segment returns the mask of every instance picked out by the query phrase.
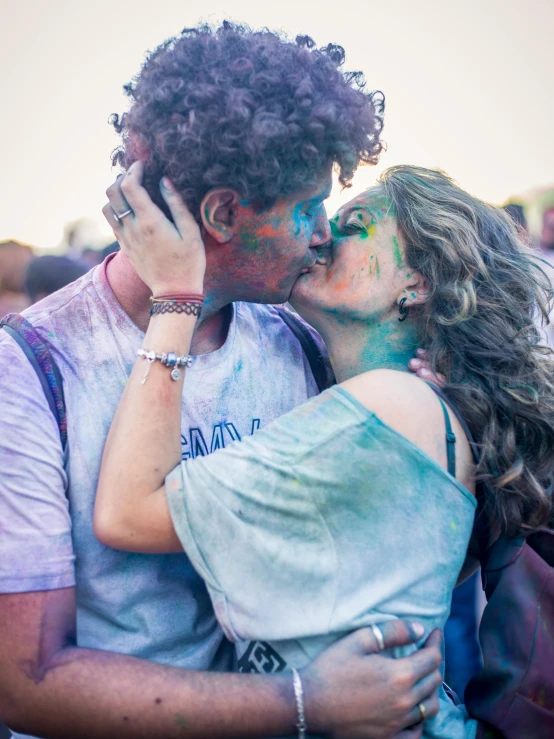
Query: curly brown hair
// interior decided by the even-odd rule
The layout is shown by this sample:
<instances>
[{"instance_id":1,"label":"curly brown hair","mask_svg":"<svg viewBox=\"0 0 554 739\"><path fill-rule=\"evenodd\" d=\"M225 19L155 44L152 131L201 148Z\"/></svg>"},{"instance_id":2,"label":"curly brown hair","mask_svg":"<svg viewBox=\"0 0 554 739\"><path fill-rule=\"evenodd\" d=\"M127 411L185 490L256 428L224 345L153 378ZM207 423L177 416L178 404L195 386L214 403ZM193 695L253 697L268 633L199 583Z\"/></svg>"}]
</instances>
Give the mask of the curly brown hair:
<instances>
[{"instance_id":1,"label":"curly brown hair","mask_svg":"<svg viewBox=\"0 0 554 739\"><path fill-rule=\"evenodd\" d=\"M410 166L397 166L385 171L380 180L384 192L394 205L398 226L405 240L407 264L426 278L431 290L425 303L418 309L421 345L426 348L432 369L446 375L445 393L460 410L477 442L479 457L476 479L480 482L479 501L493 539L502 533L512 535L549 524L552 508L552 486L554 479L554 363L552 351L543 344L536 324L539 313L547 323L552 294L551 283L521 237L510 217L501 209L481 201L462 190L443 172Z\"/></svg>"},{"instance_id":2,"label":"curly brown hair","mask_svg":"<svg viewBox=\"0 0 554 739\"><path fill-rule=\"evenodd\" d=\"M132 102L129 112L110 119L122 139L122 146L114 152L113 162L126 169L137 159L145 160L144 185L158 206L165 206L159 192L159 179L168 174L196 217L204 194L216 186L233 187L241 196L262 208L270 206L279 198L314 186L323 166L335 163L341 184L347 188L359 163L376 163L383 148L380 137L383 126L384 96L379 92L366 92L363 73L342 71L345 55L342 47L332 44L318 50L309 36L298 36L295 42L269 30L253 31L245 26L225 22L216 30L208 25L184 29L181 35L163 43L149 55L139 75L123 89Z\"/></svg>"}]
</instances>

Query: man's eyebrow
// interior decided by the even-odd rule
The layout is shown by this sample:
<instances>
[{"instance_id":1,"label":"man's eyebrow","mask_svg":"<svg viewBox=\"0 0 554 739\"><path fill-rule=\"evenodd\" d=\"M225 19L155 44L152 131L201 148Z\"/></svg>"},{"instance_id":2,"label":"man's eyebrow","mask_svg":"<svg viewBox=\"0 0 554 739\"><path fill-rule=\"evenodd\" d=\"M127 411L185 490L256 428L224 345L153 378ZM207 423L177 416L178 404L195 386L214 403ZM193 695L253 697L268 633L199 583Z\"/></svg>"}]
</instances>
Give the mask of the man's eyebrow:
<instances>
[{"instance_id":1,"label":"man's eyebrow","mask_svg":"<svg viewBox=\"0 0 554 739\"><path fill-rule=\"evenodd\" d=\"M322 191L313 197L305 201L305 203L314 204L312 203L321 202L329 198L331 194L332 190L332 185L328 186Z\"/></svg>"}]
</instances>

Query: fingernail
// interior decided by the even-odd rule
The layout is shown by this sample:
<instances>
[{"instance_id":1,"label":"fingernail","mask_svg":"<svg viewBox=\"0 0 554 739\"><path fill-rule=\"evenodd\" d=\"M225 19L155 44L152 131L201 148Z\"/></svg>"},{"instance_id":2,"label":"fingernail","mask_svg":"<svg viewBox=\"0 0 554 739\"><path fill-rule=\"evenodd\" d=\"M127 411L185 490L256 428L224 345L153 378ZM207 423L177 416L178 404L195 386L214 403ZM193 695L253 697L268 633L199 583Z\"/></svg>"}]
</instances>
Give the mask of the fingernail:
<instances>
[{"instance_id":1,"label":"fingernail","mask_svg":"<svg viewBox=\"0 0 554 739\"><path fill-rule=\"evenodd\" d=\"M419 638L423 637L425 633L425 629L423 625L419 623L415 622L411 622L411 628L417 638Z\"/></svg>"},{"instance_id":2,"label":"fingernail","mask_svg":"<svg viewBox=\"0 0 554 739\"><path fill-rule=\"evenodd\" d=\"M416 367L420 367L422 363L422 360L418 358L411 358L409 361L409 365L412 366Z\"/></svg>"},{"instance_id":3,"label":"fingernail","mask_svg":"<svg viewBox=\"0 0 554 739\"><path fill-rule=\"evenodd\" d=\"M416 351L416 355L420 357L424 356L425 352L426 351L422 348L417 348Z\"/></svg>"},{"instance_id":4,"label":"fingernail","mask_svg":"<svg viewBox=\"0 0 554 739\"><path fill-rule=\"evenodd\" d=\"M174 191L175 188L174 188L173 184L170 179L166 176L165 175L162 179L162 186L169 191Z\"/></svg>"}]
</instances>

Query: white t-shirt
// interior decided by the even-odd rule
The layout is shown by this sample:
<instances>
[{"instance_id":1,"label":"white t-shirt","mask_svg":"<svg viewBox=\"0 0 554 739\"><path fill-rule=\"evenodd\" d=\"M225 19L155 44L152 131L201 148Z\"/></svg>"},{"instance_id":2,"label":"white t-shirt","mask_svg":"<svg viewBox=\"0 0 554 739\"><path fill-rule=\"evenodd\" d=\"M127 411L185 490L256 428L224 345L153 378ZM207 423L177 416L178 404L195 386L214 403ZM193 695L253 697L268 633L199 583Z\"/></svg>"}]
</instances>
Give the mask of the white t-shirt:
<instances>
[{"instance_id":1,"label":"white t-shirt","mask_svg":"<svg viewBox=\"0 0 554 739\"><path fill-rule=\"evenodd\" d=\"M112 418L144 335L119 305L108 283L105 263L77 281L24 312L50 347L63 377L67 409L69 452L65 469L58 430L34 370L12 338L0 330L0 592L8 593L57 589L77 585L77 641L80 646L105 649L189 669L229 669L233 662L233 652L217 624L205 585L184 554L144 555L111 550L98 542L92 531L93 507L102 452ZM182 417L182 460L202 456L249 435L318 392L301 345L271 306L239 303L235 305L227 339L221 349L199 357L187 374Z\"/></svg>"}]
</instances>

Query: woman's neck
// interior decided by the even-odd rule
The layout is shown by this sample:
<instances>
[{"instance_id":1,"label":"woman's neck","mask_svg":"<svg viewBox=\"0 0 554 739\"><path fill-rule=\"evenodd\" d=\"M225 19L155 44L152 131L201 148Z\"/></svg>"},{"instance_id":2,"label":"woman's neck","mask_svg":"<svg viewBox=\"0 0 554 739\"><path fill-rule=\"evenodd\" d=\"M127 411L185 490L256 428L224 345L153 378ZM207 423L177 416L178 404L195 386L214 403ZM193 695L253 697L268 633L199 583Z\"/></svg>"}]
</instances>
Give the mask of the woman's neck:
<instances>
[{"instance_id":1,"label":"woman's neck","mask_svg":"<svg viewBox=\"0 0 554 739\"><path fill-rule=\"evenodd\" d=\"M327 346L337 382L342 382L356 375L375 369L389 369L408 371L408 362L414 356L417 345L417 330L413 321L399 322L395 316L374 324L361 321L349 321L342 324L333 322L321 329L321 334Z\"/></svg>"}]
</instances>

